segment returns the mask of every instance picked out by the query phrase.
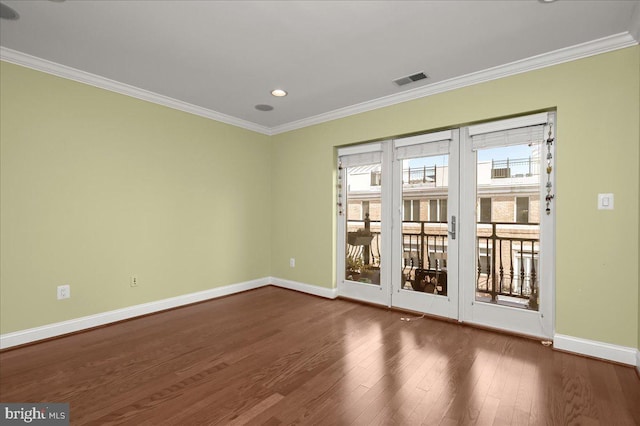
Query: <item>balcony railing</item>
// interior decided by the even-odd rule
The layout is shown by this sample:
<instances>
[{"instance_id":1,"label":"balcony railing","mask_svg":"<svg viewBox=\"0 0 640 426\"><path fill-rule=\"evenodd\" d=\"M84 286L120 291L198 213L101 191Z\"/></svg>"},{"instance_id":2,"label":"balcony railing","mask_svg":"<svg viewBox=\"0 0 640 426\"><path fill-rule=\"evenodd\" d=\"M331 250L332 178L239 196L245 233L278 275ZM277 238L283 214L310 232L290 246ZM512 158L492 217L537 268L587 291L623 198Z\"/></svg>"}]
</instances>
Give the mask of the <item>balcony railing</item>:
<instances>
[{"instance_id":1,"label":"balcony railing","mask_svg":"<svg viewBox=\"0 0 640 426\"><path fill-rule=\"evenodd\" d=\"M491 160L491 179L523 178L525 177L538 176L540 173L539 161L531 157L526 158L521 158L498 160ZM439 187L446 186L445 178L447 173L446 166L423 166L403 169L402 176L402 184L421 185L432 187ZM371 172L371 186L381 186L381 170L375 170ZM485 173L489 173L487 161L487 168Z\"/></svg>"},{"instance_id":2,"label":"balcony railing","mask_svg":"<svg viewBox=\"0 0 640 426\"><path fill-rule=\"evenodd\" d=\"M440 182L438 177L439 173L441 176L440 181L446 171L446 167L434 165L432 166L425 166L403 169L402 176L403 184L422 184L434 187L442 186L444 182ZM381 182L381 171L377 170L371 172L371 186L380 186Z\"/></svg>"},{"instance_id":3,"label":"balcony railing","mask_svg":"<svg viewBox=\"0 0 640 426\"><path fill-rule=\"evenodd\" d=\"M527 158L523 158L500 160L491 160L491 178L494 179L511 178L535 176L539 175L539 166L538 161L529 157Z\"/></svg>"},{"instance_id":4,"label":"balcony railing","mask_svg":"<svg viewBox=\"0 0 640 426\"><path fill-rule=\"evenodd\" d=\"M431 184L436 185L437 173L436 174L437 166L425 166L412 168L408 168L403 170L403 183L416 184L424 184L428 183Z\"/></svg>"},{"instance_id":5,"label":"balcony railing","mask_svg":"<svg viewBox=\"0 0 640 426\"><path fill-rule=\"evenodd\" d=\"M538 292L539 286L538 277L539 235L537 223L479 222L477 226L477 244L476 248L477 262L476 286L477 298L481 300L485 298L494 303L506 303L510 299L515 306L523 305L529 309L538 310Z\"/></svg>"},{"instance_id":6,"label":"balcony railing","mask_svg":"<svg viewBox=\"0 0 640 426\"><path fill-rule=\"evenodd\" d=\"M510 304L530 309L537 310L538 286L538 270L539 236L537 223L482 222L477 224L476 253L476 295L478 300L502 304ZM403 221L402 236L403 245L402 284L404 289L447 295L447 266L448 242L447 223L438 221ZM361 259L363 266L376 268L380 266L380 244L381 240L380 221L369 220L367 216L365 220L348 220L347 258Z\"/></svg>"}]
</instances>

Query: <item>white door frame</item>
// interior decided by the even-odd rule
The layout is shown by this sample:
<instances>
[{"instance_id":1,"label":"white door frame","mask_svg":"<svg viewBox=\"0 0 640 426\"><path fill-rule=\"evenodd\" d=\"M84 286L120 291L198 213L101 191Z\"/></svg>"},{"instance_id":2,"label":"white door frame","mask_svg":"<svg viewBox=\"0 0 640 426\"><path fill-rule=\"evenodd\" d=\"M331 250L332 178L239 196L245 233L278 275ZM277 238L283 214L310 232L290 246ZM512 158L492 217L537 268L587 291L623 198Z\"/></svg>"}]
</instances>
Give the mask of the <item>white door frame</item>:
<instances>
[{"instance_id":1,"label":"white door frame","mask_svg":"<svg viewBox=\"0 0 640 426\"><path fill-rule=\"evenodd\" d=\"M391 271L391 225L391 194L392 189L390 185L381 185L381 240L380 285L371 284L347 280L345 270L347 226L347 192L346 167L338 167L339 179L343 186L337 190L341 192L341 198L343 205L343 215L338 217L337 230L337 263L336 279L338 295L349 298L390 307ZM382 182L387 181L387 177L391 175L391 141L386 141L347 147L338 149L338 163L343 156L357 155L377 152L381 152L381 176Z\"/></svg>"},{"instance_id":2,"label":"white door frame","mask_svg":"<svg viewBox=\"0 0 640 426\"><path fill-rule=\"evenodd\" d=\"M373 148L382 152L381 223L387 230L381 241L381 281L380 286L345 280L346 221L346 184L341 187L344 215L338 218L337 231L337 288L340 296L387 306L395 306L450 318L456 318L460 321L536 337L553 338L555 322L555 205L553 201L550 216L544 213L547 173L546 145L540 158L540 229L539 282L545 282L545 287L540 289L539 311L535 311L475 301L476 273L476 156L471 147L470 129L476 133L480 127L485 132L499 131L507 126L514 128L525 126L532 121L541 120L543 114L556 134L556 115L552 112L503 120L499 120L475 126L465 126L455 130L456 136L451 145L449 163L459 161L456 173L449 175L449 186L458 188L458 196L449 196L448 209L448 219L450 224L453 215L457 218L456 242L449 241L449 267L453 258L459 259L458 265L448 269L449 281L447 298L401 290L398 282L402 259L402 189L394 190L402 180L402 165L395 165L392 140L338 149L338 155L356 154ZM551 145L552 163L552 172L549 176L555 193L555 142ZM339 170L345 183L345 170ZM399 297L403 292L407 293L407 297ZM549 125L544 130L546 139Z\"/></svg>"},{"instance_id":3,"label":"white door frame","mask_svg":"<svg viewBox=\"0 0 640 426\"><path fill-rule=\"evenodd\" d=\"M403 265L403 219L402 215L403 199L402 179L403 169L403 160L398 158L394 151L393 183L393 260L392 293L391 302L393 306L433 315L456 319L459 317L458 302L459 287L458 282L458 239L453 237L459 230L453 228L452 222L457 221L458 211L459 165L458 161L459 139L459 129L445 131L432 133L412 137L394 140L394 149L410 146L418 148L423 146L427 147L431 144L448 144L448 181L447 216L449 234L447 246L447 296L443 296L409 290L402 289L403 281L400 276Z\"/></svg>"},{"instance_id":4,"label":"white door frame","mask_svg":"<svg viewBox=\"0 0 640 426\"><path fill-rule=\"evenodd\" d=\"M540 274L537 281L546 283L544 288L540 287L540 297L539 310L535 311L475 301L476 267L475 263L476 253L476 156L471 147L470 127L463 127L461 131L461 147L460 152L461 170L465 170L461 177L460 208L461 220L460 239L461 251L460 276L461 282L460 321L536 337L551 339L554 333L555 289L555 202L549 215L544 213L546 191L547 173L546 145L544 143L540 160L540 249L538 268ZM535 122L543 119L551 123L551 127L555 133L555 113L545 113L540 115L520 117L483 124L488 131L498 131L511 126L515 127L526 125L528 117ZM550 177L555 189L555 168L553 164L555 156L555 142L551 145L552 163L552 171ZM544 133L546 139L550 125L546 125Z\"/></svg>"}]
</instances>

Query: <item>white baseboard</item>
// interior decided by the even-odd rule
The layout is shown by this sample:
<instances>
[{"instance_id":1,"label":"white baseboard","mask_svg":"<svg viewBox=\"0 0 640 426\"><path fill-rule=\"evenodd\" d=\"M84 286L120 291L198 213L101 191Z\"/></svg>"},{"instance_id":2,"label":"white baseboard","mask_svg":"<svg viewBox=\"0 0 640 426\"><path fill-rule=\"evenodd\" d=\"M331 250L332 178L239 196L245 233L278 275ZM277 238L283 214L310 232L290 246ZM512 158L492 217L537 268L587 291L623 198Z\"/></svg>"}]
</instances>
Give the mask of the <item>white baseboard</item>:
<instances>
[{"instance_id":1,"label":"white baseboard","mask_svg":"<svg viewBox=\"0 0 640 426\"><path fill-rule=\"evenodd\" d=\"M211 289L129 307L78 318L15 332L0 335L0 349L4 349L83 330L135 317L203 301L221 297L265 286L270 284L270 278L266 277L254 280Z\"/></svg>"},{"instance_id":2,"label":"white baseboard","mask_svg":"<svg viewBox=\"0 0 640 426\"><path fill-rule=\"evenodd\" d=\"M270 285L294 290L331 299L337 298L337 289L330 289L273 277L265 277L249 281L225 286L133 306L83 317L0 335L0 349L4 349L33 342L84 330L128 319L190 304L217 298Z\"/></svg>"},{"instance_id":3,"label":"white baseboard","mask_svg":"<svg viewBox=\"0 0 640 426\"><path fill-rule=\"evenodd\" d=\"M637 367L640 371L640 352L635 348L627 347L569 336L560 334L554 335L554 348L561 350L621 363Z\"/></svg>"},{"instance_id":4,"label":"white baseboard","mask_svg":"<svg viewBox=\"0 0 640 426\"><path fill-rule=\"evenodd\" d=\"M138 305L42 326L0 335L0 349L4 349L41 340L88 329L99 326L190 304L217 298L270 285L335 300L337 296L337 289L331 289L275 277L266 277L254 280L211 289ZM573 337L556 333L553 346L557 349L634 366L640 375L640 350L633 348Z\"/></svg>"},{"instance_id":5,"label":"white baseboard","mask_svg":"<svg viewBox=\"0 0 640 426\"><path fill-rule=\"evenodd\" d=\"M272 285L279 287L298 291L326 298L333 299L337 298L337 289L332 289L303 283L279 278L275 277L270 277L270 281Z\"/></svg>"}]
</instances>

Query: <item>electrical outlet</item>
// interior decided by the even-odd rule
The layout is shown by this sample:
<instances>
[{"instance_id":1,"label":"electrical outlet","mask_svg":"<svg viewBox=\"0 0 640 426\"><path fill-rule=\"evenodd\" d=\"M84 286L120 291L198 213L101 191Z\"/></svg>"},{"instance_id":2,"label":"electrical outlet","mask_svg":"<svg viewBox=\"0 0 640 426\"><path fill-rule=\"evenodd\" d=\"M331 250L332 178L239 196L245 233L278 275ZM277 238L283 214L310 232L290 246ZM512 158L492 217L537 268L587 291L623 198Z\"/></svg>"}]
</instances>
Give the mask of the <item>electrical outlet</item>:
<instances>
[{"instance_id":1,"label":"electrical outlet","mask_svg":"<svg viewBox=\"0 0 640 426\"><path fill-rule=\"evenodd\" d=\"M138 279L139 278L135 275L133 275L132 277L131 275L130 286L133 287L137 287L139 282Z\"/></svg>"},{"instance_id":2,"label":"electrical outlet","mask_svg":"<svg viewBox=\"0 0 640 426\"><path fill-rule=\"evenodd\" d=\"M295 268L295 258L290 258L290 263L289 261L290 267L291 268Z\"/></svg>"},{"instance_id":3,"label":"electrical outlet","mask_svg":"<svg viewBox=\"0 0 640 426\"><path fill-rule=\"evenodd\" d=\"M70 298L70 285L61 285L57 287L57 299L60 300Z\"/></svg>"}]
</instances>

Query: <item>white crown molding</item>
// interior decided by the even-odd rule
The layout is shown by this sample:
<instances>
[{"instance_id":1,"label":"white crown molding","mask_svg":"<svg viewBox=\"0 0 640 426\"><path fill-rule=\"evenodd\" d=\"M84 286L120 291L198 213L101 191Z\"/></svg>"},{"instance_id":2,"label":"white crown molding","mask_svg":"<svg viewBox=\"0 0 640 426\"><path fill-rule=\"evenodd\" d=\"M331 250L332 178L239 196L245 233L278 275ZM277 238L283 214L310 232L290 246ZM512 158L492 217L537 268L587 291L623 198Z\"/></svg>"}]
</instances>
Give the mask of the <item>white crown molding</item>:
<instances>
[{"instance_id":1,"label":"white crown molding","mask_svg":"<svg viewBox=\"0 0 640 426\"><path fill-rule=\"evenodd\" d=\"M227 115L93 74L59 64L0 46L0 60L13 63L47 73L161 105L270 136L334 120L369 111L465 87L543 68L636 45L640 36L640 7L636 7L632 21L632 31L610 36L535 56L514 62L402 92L288 123L272 127L268 127Z\"/></svg>"},{"instance_id":2,"label":"white crown molding","mask_svg":"<svg viewBox=\"0 0 640 426\"><path fill-rule=\"evenodd\" d=\"M133 86L90 73L73 68L0 46L0 60L23 66L64 78L150 102L199 116L235 126L271 136L270 128L264 126L178 100Z\"/></svg>"},{"instance_id":3,"label":"white crown molding","mask_svg":"<svg viewBox=\"0 0 640 426\"><path fill-rule=\"evenodd\" d=\"M629 32L625 32L535 56L503 65L424 86L414 89L365 102L271 128L271 133L274 135L338 119L365 112L465 87L531 71L608 52L636 45L638 42Z\"/></svg>"},{"instance_id":4,"label":"white crown molding","mask_svg":"<svg viewBox=\"0 0 640 426\"><path fill-rule=\"evenodd\" d=\"M591 357L603 359L620 363L632 366L636 366L639 351L635 348L627 347L596 341L569 336L560 334L556 334L553 340L555 349L585 355Z\"/></svg>"}]
</instances>

